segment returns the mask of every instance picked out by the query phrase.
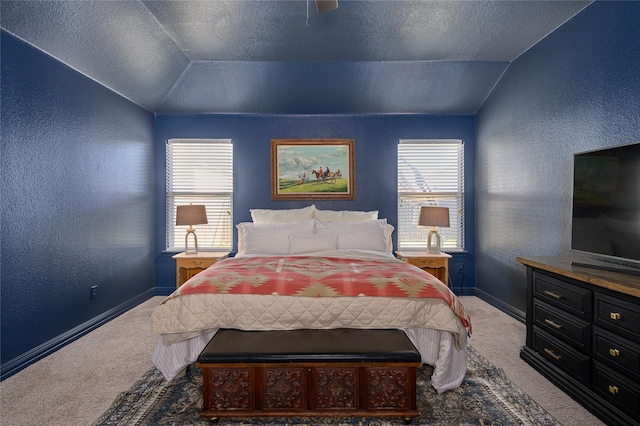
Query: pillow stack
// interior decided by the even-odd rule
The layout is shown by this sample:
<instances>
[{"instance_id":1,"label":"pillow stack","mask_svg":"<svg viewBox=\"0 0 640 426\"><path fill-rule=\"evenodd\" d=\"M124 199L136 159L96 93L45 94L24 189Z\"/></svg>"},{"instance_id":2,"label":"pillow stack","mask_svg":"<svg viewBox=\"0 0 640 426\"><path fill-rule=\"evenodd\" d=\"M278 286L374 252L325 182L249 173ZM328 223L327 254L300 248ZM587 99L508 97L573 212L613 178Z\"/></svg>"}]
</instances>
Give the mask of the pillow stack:
<instances>
[{"instance_id":1,"label":"pillow stack","mask_svg":"<svg viewBox=\"0 0 640 426\"><path fill-rule=\"evenodd\" d=\"M304 208L280 210L260 209L251 210L252 222L238 223L238 255L271 255L302 254L330 250L364 250L388 253L392 251L391 234L394 228L388 224L386 219L378 219L378 211L346 211L320 210L313 205Z\"/></svg>"}]
</instances>

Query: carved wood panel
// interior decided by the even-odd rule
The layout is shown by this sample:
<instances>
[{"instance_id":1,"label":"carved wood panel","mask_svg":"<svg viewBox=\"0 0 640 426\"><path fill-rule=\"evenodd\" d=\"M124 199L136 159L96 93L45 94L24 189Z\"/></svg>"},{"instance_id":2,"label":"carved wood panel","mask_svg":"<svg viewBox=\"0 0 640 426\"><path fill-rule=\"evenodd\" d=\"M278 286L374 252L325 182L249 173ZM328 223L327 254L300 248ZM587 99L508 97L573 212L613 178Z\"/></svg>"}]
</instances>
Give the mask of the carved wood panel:
<instances>
[{"instance_id":1,"label":"carved wood panel","mask_svg":"<svg viewBox=\"0 0 640 426\"><path fill-rule=\"evenodd\" d=\"M305 390L306 386L305 379L305 368L301 367L293 368L275 368L265 367L263 370L263 408L267 410L272 409L306 410Z\"/></svg>"},{"instance_id":2,"label":"carved wood panel","mask_svg":"<svg viewBox=\"0 0 640 426\"><path fill-rule=\"evenodd\" d=\"M254 409L253 390L252 368L226 368L218 369L214 368L210 369L209 382L209 408L215 410L243 410Z\"/></svg>"},{"instance_id":3,"label":"carved wood panel","mask_svg":"<svg viewBox=\"0 0 640 426\"><path fill-rule=\"evenodd\" d=\"M367 409L404 408L409 408L409 391L408 387L409 381L408 372L408 368L380 367L371 367L367 369Z\"/></svg>"},{"instance_id":4,"label":"carved wood panel","mask_svg":"<svg viewBox=\"0 0 640 426\"><path fill-rule=\"evenodd\" d=\"M319 367L314 369L314 385L315 383L314 396L315 408L319 410L329 410L333 409L344 410L353 410L357 409L358 401L358 371L357 367Z\"/></svg>"},{"instance_id":5,"label":"carved wood panel","mask_svg":"<svg viewBox=\"0 0 640 426\"><path fill-rule=\"evenodd\" d=\"M379 366L356 363L314 365L288 364L237 365L227 367L223 365L203 365L203 409L200 417L267 416L291 416L308 415L331 416L363 416L367 415L413 417L419 415L416 407L415 378L415 366L393 365Z\"/></svg>"}]
</instances>

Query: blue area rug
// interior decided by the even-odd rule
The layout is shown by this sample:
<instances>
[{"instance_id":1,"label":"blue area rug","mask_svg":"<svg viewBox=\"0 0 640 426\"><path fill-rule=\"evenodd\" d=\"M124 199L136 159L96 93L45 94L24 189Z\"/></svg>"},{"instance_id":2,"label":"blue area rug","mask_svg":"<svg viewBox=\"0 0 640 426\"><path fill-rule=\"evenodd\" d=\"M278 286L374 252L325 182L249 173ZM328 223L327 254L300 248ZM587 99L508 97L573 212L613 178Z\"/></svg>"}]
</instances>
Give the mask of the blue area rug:
<instances>
[{"instance_id":1,"label":"blue area rug","mask_svg":"<svg viewBox=\"0 0 640 426\"><path fill-rule=\"evenodd\" d=\"M430 378L434 368L427 366L419 367L417 374L417 404L421 415L413 420L413 425L549 425L560 426L558 422L521 390L507 379L502 369L493 366L472 347L468 347L468 370L465 380L459 388L439 394L431 387ZM170 382L166 381L157 369L152 368L128 391L121 394L95 424L95 426L183 425L193 425L212 426L212 421L198 417L202 406L202 371L193 365L187 374ZM220 418L217 424L224 425L404 425L403 419L387 418L340 417L336 418L315 417L285 418L256 417L252 418Z\"/></svg>"}]
</instances>

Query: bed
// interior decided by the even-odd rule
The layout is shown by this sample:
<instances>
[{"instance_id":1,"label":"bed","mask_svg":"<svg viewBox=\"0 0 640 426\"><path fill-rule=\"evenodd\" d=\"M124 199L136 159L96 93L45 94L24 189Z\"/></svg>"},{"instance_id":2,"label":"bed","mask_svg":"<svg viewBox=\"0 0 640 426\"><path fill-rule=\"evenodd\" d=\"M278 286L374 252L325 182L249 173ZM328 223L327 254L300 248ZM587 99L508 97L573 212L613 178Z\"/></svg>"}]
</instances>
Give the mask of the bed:
<instances>
[{"instance_id":1,"label":"bed","mask_svg":"<svg viewBox=\"0 0 640 426\"><path fill-rule=\"evenodd\" d=\"M391 243L392 226L377 217L377 212L323 211L312 206L302 209L280 210L251 210L253 222L238 224L238 255L218 262L189 280L161 303L152 313L152 330L158 337L152 360L167 380L171 380L195 360L219 328L234 328L245 330L285 330L307 328L329 329L333 328L402 329L421 354L422 362L434 366L432 384L439 393L460 386L466 372L466 342L471 329L470 320L461 302L441 281L419 268L396 259L392 254Z\"/></svg>"}]
</instances>

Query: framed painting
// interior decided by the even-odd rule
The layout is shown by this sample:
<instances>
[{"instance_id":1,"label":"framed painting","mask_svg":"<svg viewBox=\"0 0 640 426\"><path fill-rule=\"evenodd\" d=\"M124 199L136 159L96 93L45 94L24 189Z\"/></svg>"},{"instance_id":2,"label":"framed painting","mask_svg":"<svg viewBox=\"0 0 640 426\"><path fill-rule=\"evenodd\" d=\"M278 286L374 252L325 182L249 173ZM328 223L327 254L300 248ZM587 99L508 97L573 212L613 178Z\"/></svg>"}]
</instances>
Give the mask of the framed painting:
<instances>
[{"instance_id":1,"label":"framed painting","mask_svg":"<svg viewBox=\"0 0 640 426\"><path fill-rule=\"evenodd\" d=\"M312 199L351 200L355 199L355 139L271 139L271 150L272 200L307 200Z\"/></svg>"}]
</instances>

